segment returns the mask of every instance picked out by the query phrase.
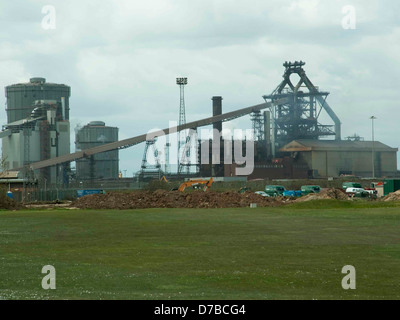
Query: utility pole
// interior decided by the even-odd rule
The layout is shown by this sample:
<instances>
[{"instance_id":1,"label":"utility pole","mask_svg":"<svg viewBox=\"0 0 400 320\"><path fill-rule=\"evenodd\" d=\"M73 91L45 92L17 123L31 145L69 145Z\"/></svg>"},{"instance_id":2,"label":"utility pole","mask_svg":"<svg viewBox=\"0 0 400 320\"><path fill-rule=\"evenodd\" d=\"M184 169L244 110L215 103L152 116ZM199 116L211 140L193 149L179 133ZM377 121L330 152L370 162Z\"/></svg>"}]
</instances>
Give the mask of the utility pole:
<instances>
[{"instance_id":1,"label":"utility pole","mask_svg":"<svg viewBox=\"0 0 400 320\"><path fill-rule=\"evenodd\" d=\"M372 122L372 178L375 179L375 159L374 136L374 120L377 119L375 116L371 116L370 118Z\"/></svg>"}]
</instances>

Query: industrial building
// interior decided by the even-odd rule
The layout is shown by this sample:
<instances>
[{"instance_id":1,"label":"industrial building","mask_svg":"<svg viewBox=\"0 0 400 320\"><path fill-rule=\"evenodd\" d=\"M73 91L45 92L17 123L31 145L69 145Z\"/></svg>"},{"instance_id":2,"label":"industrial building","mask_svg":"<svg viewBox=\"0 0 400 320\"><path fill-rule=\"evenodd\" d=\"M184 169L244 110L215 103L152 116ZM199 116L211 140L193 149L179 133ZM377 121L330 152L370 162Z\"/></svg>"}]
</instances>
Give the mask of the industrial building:
<instances>
[{"instance_id":1,"label":"industrial building","mask_svg":"<svg viewBox=\"0 0 400 320\"><path fill-rule=\"evenodd\" d=\"M341 140L341 122L326 100L329 93L321 90L310 81L303 67L305 63L301 61L283 63L284 69L283 80L271 94L263 96L266 102L272 102L271 107L265 112L258 111L251 114L255 144L255 161L253 173L247 179L309 179L327 177L339 177L343 175L353 175L361 177L392 177L397 175L397 150L377 141L373 142L363 141L347 141ZM204 176L234 177L237 164L224 164L224 143L221 139L220 157L221 164L201 165L200 173ZM213 97L213 117L222 113L222 97ZM323 110L334 123L330 124L321 124L319 119ZM222 123L214 123L214 129L222 130ZM294 84L292 75L297 75L298 82ZM284 103L275 103L283 99Z\"/></svg>"},{"instance_id":2,"label":"industrial building","mask_svg":"<svg viewBox=\"0 0 400 320\"><path fill-rule=\"evenodd\" d=\"M306 166L312 171L312 178L329 177L337 177L343 175L352 175L360 177L372 177L373 175L380 177L392 177L396 175L397 171L397 148L392 148L380 142L364 141L344 141L308 140L294 140L279 150L290 154L291 158L295 159L295 164ZM374 174L372 168L374 166Z\"/></svg>"},{"instance_id":3,"label":"industrial building","mask_svg":"<svg viewBox=\"0 0 400 320\"><path fill-rule=\"evenodd\" d=\"M118 149L109 151L93 155L87 158L78 159L76 162L76 176L78 180L118 179L119 170L119 154ZM76 133L76 138L75 142L77 151L84 150L110 143L118 141L118 128L114 127L106 126L104 121L93 121L81 128L77 128Z\"/></svg>"},{"instance_id":4,"label":"industrial building","mask_svg":"<svg viewBox=\"0 0 400 320\"><path fill-rule=\"evenodd\" d=\"M184 161L190 154L190 149L186 149L191 137L179 139L179 146L185 141L185 149L178 151L178 173L169 177L179 179L192 176L231 178L237 177L237 170L248 165L235 163L232 158L241 147L243 157L247 154L245 142L254 144L254 170L245 176L249 179L304 179L338 177L342 175L353 175L363 177L392 177L397 175L397 150L378 142L341 140L341 122L327 101L329 93L321 90L311 82L304 69L304 61L284 62L283 80L272 93L263 96L264 102L259 104L222 114L222 96L212 97L212 117L186 123L185 107L183 90L188 78L178 78L177 83L180 87L179 125L153 133L151 138L146 134L118 141L118 128L106 126L103 121L93 121L76 131L76 151L70 154L70 139L69 106L70 88L66 85L47 83L44 78L32 78L29 82L6 87L7 105L7 123L0 134L3 141L3 167L9 170L23 170L33 173L45 183L68 183L69 164L76 160L76 176L78 183L85 180L97 181L107 179L119 179L119 149L129 148L140 143L146 142L141 170L142 178L158 179L169 172L169 162L162 171L159 161L152 168L147 161L147 154L152 151L156 159L159 153L154 147L157 136L178 132L180 136L190 129L194 131L202 127L212 125L214 130L213 141L219 140L219 147L209 141L198 141L199 151L210 146L208 160L203 162L203 154L198 153L196 162L190 163ZM249 115L252 123L254 141L227 141L221 136L222 122ZM166 144L163 153L168 156L170 144ZM327 123L322 123L324 112ZM196 166L196 170L189 170L191 166Z\"/></svg>"},{"instance_id":5,"label":"industrial building","mask_svg":"<svg viewBox=\"0 0 400 320\"><path fill-rule=\"evenodd\" d=\"M62 84L49 83L43 78L31 78L29 82L7 86L5 90L7 102L6 110L7 114L7 124L3 125L0 135L2 139L2 155L4 170L19 169L31 163L61 156L70 153L70 136L69 107L70 87ZM42 168L39 173L39 178L49 183L67 183L67 176L69 169L69 164L65 163L54 167Z\"/></svg>"}]
</instances>

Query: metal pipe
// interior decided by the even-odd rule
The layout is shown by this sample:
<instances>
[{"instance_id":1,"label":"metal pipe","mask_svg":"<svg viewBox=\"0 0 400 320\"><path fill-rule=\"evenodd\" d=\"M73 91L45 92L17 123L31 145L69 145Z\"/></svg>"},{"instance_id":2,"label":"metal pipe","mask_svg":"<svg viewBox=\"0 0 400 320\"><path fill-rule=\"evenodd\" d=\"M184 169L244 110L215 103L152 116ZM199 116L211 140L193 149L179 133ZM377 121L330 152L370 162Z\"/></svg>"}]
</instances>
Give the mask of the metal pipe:
<instances>
[{"instance_id":1,"label":"metal pipe","mask_svg":"<svg viewBox=\"0 0 400 320\"><path fill-rule=\"evenodd\" d=\"M65 115L66 115L65 104L65 98L63 97L61 97L61 101L62 113L62 120L66 120Z\"/></svg>"},{"instance_id":2,"label":"metal pipe","mask_svg":"<svg viewBox=\"0 0 400 320\"><path fill-rule=\"evenodd\" d=\"M264 111L264 133L266 146L267 152L267 157L269 157L271 153L271 131L270 133L271 127L270 128L271 122L271 120L270 111Z\"/></svg>"}]
</instances>

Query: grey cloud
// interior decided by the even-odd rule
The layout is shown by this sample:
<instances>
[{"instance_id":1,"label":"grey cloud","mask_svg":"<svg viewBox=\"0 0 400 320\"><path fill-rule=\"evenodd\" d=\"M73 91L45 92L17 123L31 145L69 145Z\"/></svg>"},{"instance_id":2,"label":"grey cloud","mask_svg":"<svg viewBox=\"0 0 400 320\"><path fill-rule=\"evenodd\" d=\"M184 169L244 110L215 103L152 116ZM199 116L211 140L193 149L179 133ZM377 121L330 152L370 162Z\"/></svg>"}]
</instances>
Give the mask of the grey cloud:
<instances>
[{"instance_id":1,"label":"grey cloud","mask_svg":"<svg viewBox=\"0 0 400 320\"><path fill-rule=\"evenodd\" d=\"M16 82L27 81L30 76L43 76L52 82L64 83L72 87L71 114L73 125L103 119L107 124L120 127L120 137L130 137L156 127L166 128L169 120L178 120L179 92L175 82L177 75L190 77L186 93L188 119L193 120L211 115L211 96L221 94L224 98L224 112L262 102L262 95L272 92L281 80L284 60L303 60L307 62L306 71L313 82L331 93L328 101L343 122L343 137L356 132L368 138L370 134L369 114L377 113L377 138L394 147L399 145L396 135L398 106L399 94L397 88L399 69L399 58L395 53L399 43L399 24L397 15L400 3L396 1L352 1L357 10L357 30L343 30L341 26L342 8L348 1L210 1L80 1L53 1L57 11L57 29L49 31L41 29L41 8L47 1L16 1L0 2L0 65L2 69L0 85L4 86ZM143 146L121 151L121 168L131 172L139 169ZM235 122L235 127L250 128L250 122L247 117ZM5 122L4 108L0 112L1 120ZM0 103L4 106L5 99L3 94Z\"/></svg>"}]
</instances>

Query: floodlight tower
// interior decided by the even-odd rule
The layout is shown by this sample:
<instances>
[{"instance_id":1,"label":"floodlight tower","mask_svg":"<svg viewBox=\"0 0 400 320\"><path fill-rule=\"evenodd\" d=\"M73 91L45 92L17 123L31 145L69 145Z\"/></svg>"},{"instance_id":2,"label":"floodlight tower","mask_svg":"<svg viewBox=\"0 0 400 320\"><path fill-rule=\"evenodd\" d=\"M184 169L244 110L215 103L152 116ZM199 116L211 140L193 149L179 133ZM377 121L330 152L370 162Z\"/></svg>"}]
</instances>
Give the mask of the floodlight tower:
<instances>
[{"instance_id":1,"label":"floodlight tower","mask_svg":"<svg viewBox=\"0 0 400 320\"><path fill-rule=\"evenodd\" d=\"M184 87L188 82L186 77L184 78L177 78L176 81L177 85L179 85L180 89L180 100L179 121L179 126L187 124L186 123L185 105L184 94ZM180 174L183 168L183 166L181 162L181 156L180 154L181 146L188 142L187 139L185 130L183 130L178 132L178 174ZM182 158L186 156L189 160L188 153L190 156L190 151L187 151L182 153ZM189 171L189 163L187 163L187 171Z\"/></svg>"}]
</instances>

